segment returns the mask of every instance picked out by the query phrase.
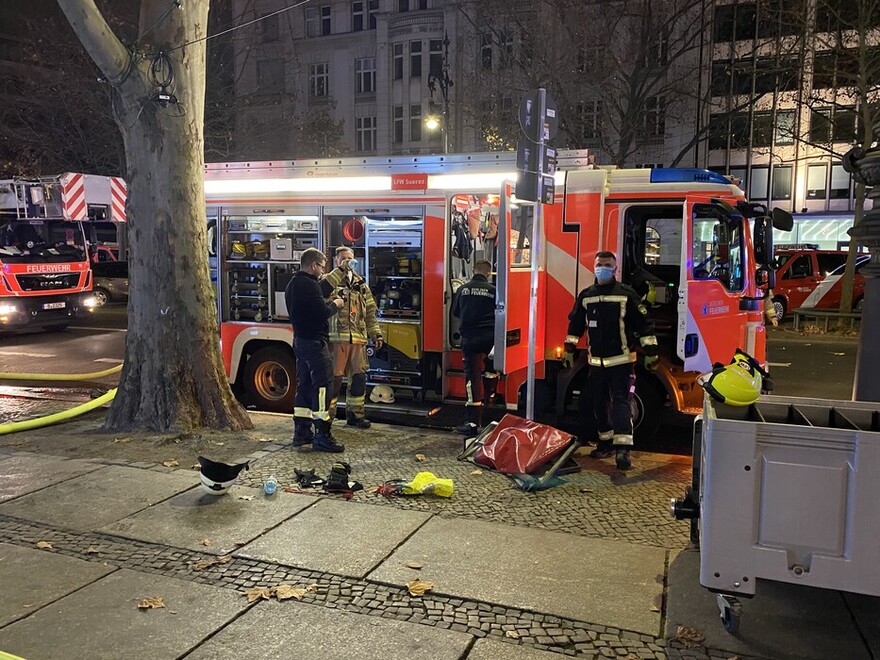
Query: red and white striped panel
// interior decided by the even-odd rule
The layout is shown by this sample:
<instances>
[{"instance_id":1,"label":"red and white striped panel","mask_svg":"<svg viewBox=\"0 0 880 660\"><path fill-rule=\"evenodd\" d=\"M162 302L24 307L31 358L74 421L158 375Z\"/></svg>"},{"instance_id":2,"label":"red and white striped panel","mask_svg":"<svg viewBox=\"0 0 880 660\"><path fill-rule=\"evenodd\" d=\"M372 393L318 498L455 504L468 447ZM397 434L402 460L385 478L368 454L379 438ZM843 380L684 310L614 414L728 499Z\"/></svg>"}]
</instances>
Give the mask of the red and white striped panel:
<instances>
[{"instance_id":1,"label":"red and white striped panel","mask_svg":"<svg viewBox=\"0 0 880 660\"><path fill-rule=\"evenodd\" d=\"M125 208L127 193L127 185L121 177L110 177L111 201L111 221L126 222Z\"/></svg>"},{"instance_id":2,"label":"red and white striped panel","mask_svg":"<svg viewBox=\"0 0 880 660\"><path fill-rule=\"evenodd\" d=\"M66 173L60 178L61 186L62 210L63 216L68 219L79 220L83 220L87 218L87 208L85 194L85 178L83 174L79 173Z\"/></svg>"}]
</instances>

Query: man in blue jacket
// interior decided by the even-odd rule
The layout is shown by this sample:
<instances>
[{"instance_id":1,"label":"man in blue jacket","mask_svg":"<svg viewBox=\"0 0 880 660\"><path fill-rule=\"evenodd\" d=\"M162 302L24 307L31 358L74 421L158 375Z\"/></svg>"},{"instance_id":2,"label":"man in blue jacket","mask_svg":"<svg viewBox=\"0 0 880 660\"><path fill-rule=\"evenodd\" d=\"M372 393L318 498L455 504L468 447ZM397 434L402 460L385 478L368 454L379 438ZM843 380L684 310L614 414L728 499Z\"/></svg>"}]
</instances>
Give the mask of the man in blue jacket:
<instances>
[{"instance_id":1,"label":"man in blue jacket","mask_svg":"<svg viewBox=\"0 0 880 660\"><path fill-rule=\"evenodd\" d=\"M319 249L309 248L301 256L300 269L289 282L285 291L285 299L290 320L294 330L293 346L297 361L297 388L294 403L294 427L293 446L297 448L311 443L314 450L336 453L344 451L344 445L336 441L331 432L331 419L329 408L333 378L333 365L329 347L329 320L344 304L340 297L329 302L325 299L320 288L319 281L328 260Z\"/></svg>"}]
</instances>

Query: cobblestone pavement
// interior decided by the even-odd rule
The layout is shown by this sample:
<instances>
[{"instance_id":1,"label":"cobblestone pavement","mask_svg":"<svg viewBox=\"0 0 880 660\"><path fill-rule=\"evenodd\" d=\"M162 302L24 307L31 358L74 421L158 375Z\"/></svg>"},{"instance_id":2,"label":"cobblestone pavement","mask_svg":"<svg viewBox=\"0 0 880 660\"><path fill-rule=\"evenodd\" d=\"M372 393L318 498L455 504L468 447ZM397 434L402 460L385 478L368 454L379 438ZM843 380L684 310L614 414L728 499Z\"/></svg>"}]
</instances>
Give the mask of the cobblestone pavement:
<instances>
[{"instance_id":1,"label":"cobblestone pavement","mask_svg":"<svg viewBox=\"0 0 880 660\"><path fill-rule=\"evenodd\" d=\"M32 548L39 541L50 542L52 552L94 562L229 588L240 592L285 583L307 589L303 602L355 613L378 616L468 633L477 638L494 637L510 643L587 658L665 659L664 640L647 635L494 604L432 594L418 598L410 596L404 587L292 568L271 563L234 556L227 563L217 562L218 556L94 533L74 533L47 525L28 522L0 515L0 541Z\"/></svg>"},{"instance_id":2,"label":"cobblestone pavement","mask_svg":"<svg viewBox=\"0 0 880 660\"><path fill-rule=\"evenodd\" d=\"M319 476L325 477L333 461L338 458L352 465L352 478L363 484L365 490L354 495L359 502L417 510L443 516L458 516L566 532L596 538L620 539L639 544L669 549L679 549L688 545L689 525L672 519L669 513L669 500L682 495L691 478L690 458L633 453L633 469L623 474L617 470L612 459L597 461L585 455L589 450L581 449L576 459L583 468L582 472L563 476L565 484L544 491L529 493L517 489L508 477L480 469L471 463L455 460L463 442L458 435L440 432L426 433L375 424L372 430L356 432L344 427L333 433L347 445L344 454L336 456L275 445L267 447L251 470L241 475L240 482L257 488L273 474L282 486L296 488L294 469L314 469ZM388 498L373 494L374 489L389 479L412 479L418 471L430 471L439 477L453 479L456 489L453 498L425 497ZM365 442L363 435L380 438L379 442Z\"/></svg>"}]
</instances>

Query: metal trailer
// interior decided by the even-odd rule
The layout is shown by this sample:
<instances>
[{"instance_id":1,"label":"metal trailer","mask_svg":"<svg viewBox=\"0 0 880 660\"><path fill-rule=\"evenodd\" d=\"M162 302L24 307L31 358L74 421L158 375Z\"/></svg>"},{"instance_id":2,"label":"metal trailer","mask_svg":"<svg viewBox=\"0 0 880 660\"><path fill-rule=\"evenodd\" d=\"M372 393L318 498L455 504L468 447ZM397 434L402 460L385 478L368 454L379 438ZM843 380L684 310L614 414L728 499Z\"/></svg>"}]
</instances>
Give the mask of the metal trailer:
<instances>
[{"instance_id":1,"label":"metal trailer","mask_svg":"<svg viewBox=\"0 0 880 660\"><path fill-rule=\"evenodd\" d=\"M743 609L738 597L752 597L760 579L880 596L880 418L880 404L872 403L765 396L751 406L738 408L717 403L706 395L703 414L695 422L693 480L684 497L673 501L672 512L677 519L692 519L692 540L698 542L701 554L700 584L717 594L722 625L731 633L738 629Z\"/></svg>"}]
</instances>

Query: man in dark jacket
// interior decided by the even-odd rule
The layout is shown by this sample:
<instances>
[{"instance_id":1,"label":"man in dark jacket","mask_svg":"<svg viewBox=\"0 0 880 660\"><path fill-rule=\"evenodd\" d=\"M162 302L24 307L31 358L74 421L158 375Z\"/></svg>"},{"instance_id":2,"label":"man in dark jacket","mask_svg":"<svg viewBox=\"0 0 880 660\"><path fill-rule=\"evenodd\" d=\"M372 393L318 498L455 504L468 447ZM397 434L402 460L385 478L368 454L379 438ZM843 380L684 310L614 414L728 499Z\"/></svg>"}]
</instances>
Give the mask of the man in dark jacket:
<instances>
[{"instance_id":1,"label":"man in dark jacket","mask_svg":"<svg viewBox=\"0 0 880 660\"><path fill-rule=\"evenodd\" d=\"M468 436L475 436L481 427L483 407L494 393L497 382L497 375L493 370L488 354L493 350L495 334L495 307L496 289L488 280L492 267L489 261L482 260L475 262L473 278L459 288L453 300L452 314L460 320L461 346L467 393L467 421L457 427L458 432ZM481 397L481 383L483 391Z\"/></svg>"},{"instance_id":2,"label":"man in dark jacket","mask_svg":"<svg viewBox=\"0 0 880 660\"><path fill-rule=\"evenodd\" d=\"M297 387L294 404L294 429L293 446L298 447L311 444L314 450L337 453L344 451L344 446L332 437L329 407L333 377L333 366L329 348L329 318L337 313L343 305L342 299L336 298L330 303L323 296L319 284L327 259L319 249L309 248L303 252L299 269L285 289L285 299L290 320L294 330L293 346L297 361ZM311 430L314 421L315 431Z\"/></svg>"},{"instance_id":3,"label":"man in dark jacket","mask_svg":"<svg viewBox=\"0 0 880 660\"><path fill-rule=\"evenodd\" d=\"M657 342L647 309L634 289L616 280L617 264L615 254L602 250L596 254L594 268L596 283L581 291L570 314L565 349L569 356L573 355L580 337L587 331L589 342L589 361L593 411L599 436L599 445L590 455L595 458L605 458L615 453L617 469L625 470L631 468L630 449L633 443L633 425L631 405L631 394L634 375L633 366L638 356L631 348L638 341L642 348L646 368L653 369L658 358Z\"/></svg>"}]
</instances>

